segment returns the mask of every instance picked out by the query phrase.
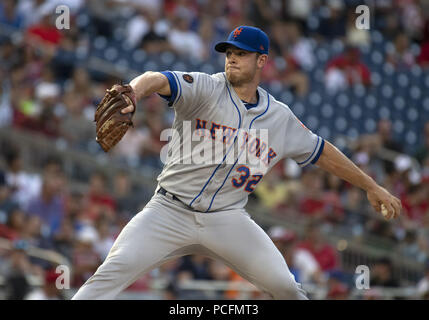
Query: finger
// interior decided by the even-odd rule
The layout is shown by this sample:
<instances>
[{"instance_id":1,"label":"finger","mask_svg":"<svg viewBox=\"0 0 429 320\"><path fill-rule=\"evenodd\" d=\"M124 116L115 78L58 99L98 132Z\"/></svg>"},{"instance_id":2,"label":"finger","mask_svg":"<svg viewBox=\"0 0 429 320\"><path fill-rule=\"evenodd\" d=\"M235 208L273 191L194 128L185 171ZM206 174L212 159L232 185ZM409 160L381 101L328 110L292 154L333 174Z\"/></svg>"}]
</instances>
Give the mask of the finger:
<instances>
[{"instance_id":1,"label":"finger","mask_svg":"<svg viewBox=\"0 0 429 320\"><path fill-rule=\"evenodd\" d=\"M378 205L377 201L373 200L370 198L368 198L370 204L373 208L375 211L376 212L380 212L379 203Z\"/></svg>"},{"instance_id":2,"label":"finger","mask_svg":"<svg viewBox=\"0 0 429 320\"><path fill-rule=\"evenodd\" d=\"M402 206L400 200L395 197L394 197L391 204L394 210L394 214L393 218L395 218L400 215L401 209Z\"/></svg>"},{"instance_id":3,"label":"finger","mask_svg":"<svg viewBox=\"0 0 429 320\"><path fill-rule=\"evenodd\" d=\"M396 199L398 204L399 209L399 213L400 212L402 208L402 204L401 199L400 201L397 197Z\"/></svg>"},{"instance_id":4,"label":"finger","mask_svg":"<svg viewBox=\"0 0 429 320\"><path fill-rule=\"evenodd\" d=\"M130 105L125 108L121 110L121 113L125 114L128 113L133 112L134 108L134 106L132 105Z\"/></svg>"},{"instance_id":5,"label":"finger","mask_svg":"<svg viewBox=\"0 0 429 320\"><path fill-rule=\"evenodd\" d=\"M395 215L395 209L391 202L386 202L385 205L387 209L388 213L386 216L387 220L388 220L392 219Z\"/></svg>"},{"instance_id":6,"label":"finger","mask_svg":"<svg viewBox=\"0 0 429 320\"><path fill-rule=\"evenodd\" d=\"M398 203L395 198L393 202L392 200L392 206L395 212L395 216L399 214L400 210L400 208Z\"/></svg>"},{"instance_id":7,"label":"finger","mask_svg":"<svg viewBox=\"0 0 429 320\"><path fill-rule=\"evenodd\" d=\"M401 212L401 210L402 206L400 201L395 201L395 218L399 216L400 216Z\"/></svg>"}]
</instances>

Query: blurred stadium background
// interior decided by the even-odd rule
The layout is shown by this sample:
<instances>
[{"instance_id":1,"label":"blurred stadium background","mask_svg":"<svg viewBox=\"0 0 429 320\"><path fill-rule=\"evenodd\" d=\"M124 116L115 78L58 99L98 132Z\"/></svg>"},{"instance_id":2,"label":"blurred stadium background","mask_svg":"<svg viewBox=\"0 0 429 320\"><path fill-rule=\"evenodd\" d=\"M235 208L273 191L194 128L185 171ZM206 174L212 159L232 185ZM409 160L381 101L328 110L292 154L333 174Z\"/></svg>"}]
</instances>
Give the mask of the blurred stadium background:
<instances>
[{"instance_id":1,"label":"blurred stadium background","mask_svg":"<svg viewBox=\"0 0 429 320\"><path fill-rule=\"evenodd\" d=\"M223 71L224 56L213 51L214 42L225 39L234 27L244 24L258 26L267 32L271 41L270 61L264 71L263 87L290 107L307 127L333 142L359 166L403 201L403 216L388 224L369 208L364 193L313 167L302 170L290 161L281 162L251 196L247 209L275 241L295 275L313 299L429 299L429 0L379 0L375 1L303 0L90 0L1 0L0 7L0 299L68 299L96 269L106 256L115 238L129 219L139 211L153 194L157 175L162 168L159 153L164 144L159 138L160 131L171 126L174 113L160 97L154 95L141 102L135 125L111 154L105 154L95 142L94 111L105 90L116 82L127 81L147 70L200 71L210 73ZM170 262L144 276L120 295L120 299L263 299L268 298L221 263L197 255ZM370 30L357 30L355 8L361 4L369 5L371 14ZM59 265L69 266L71 273L71 289L57 291L55 268ZM356 290L355 269L359 264L370 267L370 290ZM67 5L71 12L70 29L58 30L54 24L59 15L54 9L61 4Z\"/></svg>"}]
</instances>

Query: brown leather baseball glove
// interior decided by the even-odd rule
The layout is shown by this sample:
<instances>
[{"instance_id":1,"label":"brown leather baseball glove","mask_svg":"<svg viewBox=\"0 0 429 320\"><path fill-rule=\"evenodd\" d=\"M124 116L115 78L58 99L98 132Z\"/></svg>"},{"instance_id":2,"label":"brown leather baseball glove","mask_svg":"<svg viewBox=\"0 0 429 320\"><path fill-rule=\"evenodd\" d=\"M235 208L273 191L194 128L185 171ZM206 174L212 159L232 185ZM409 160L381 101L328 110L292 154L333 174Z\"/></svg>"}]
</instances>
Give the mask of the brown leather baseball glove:
<instances>
[{"instance_id":1,"label":"brown leather baseball glove","mask_svg":"<svg viewBox=\"0 0 429 320\"><path fill-rule=\"evenodd\" d=\"M135 93L130 85L115 84L111 89L106 90L106 93L102 100L98 105L95 114L94 120L96 123L96 140L105 152L107 152L119 142L128 130L130 126L133 126L132 118L135 112L136 108ZM122 114L120 111L130 105L134 105L134 111L131 113Z\"/></svg>"}]
</instances>

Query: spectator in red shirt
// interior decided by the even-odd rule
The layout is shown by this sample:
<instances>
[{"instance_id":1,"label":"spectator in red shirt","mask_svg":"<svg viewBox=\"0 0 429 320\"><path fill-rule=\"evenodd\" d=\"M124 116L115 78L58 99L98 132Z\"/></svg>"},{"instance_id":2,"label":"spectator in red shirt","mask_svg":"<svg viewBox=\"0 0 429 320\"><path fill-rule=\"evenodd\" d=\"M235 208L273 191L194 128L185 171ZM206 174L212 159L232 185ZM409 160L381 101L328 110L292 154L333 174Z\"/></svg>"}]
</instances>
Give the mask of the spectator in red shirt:
<instances>
[{"instance_id":1,"label":"spectator in red shirt","mask_svg":"<svg viewBox=\"0 0 429 320\"><path fill-rule=\"evenodd\" d=\"M86 218L91 221L94 222L102 215L109 219L109 221L113 220L115 216L116 205L115 201L113 197L106 189L108 181L107 177L101 172L95 172L90 178L89 187L89 191L88 206L86 214Z\"/></svg>"},{"instance_id":2,"label":"spectator in red shirt","mask_svg":"<svg viewBox=\"0 0 429 320\"><path fill-rule=\"evenodd\" d=\"M344 221L344 208L341 202L340 195L342 188L344 184L341 179L333 175L329 175L324 172L325 188L324 195L323 197L325 205L325 219L330 222L337 223Z\"/></svg>"},{"instance_id":3,"label":"spectator in red shirt","mask_svg":"<svg viewBox=\"0 0 429 320\"><path fill-rule=\"evenodd\" d=\"M59 277L61 273L57 273L55 269L45 270L44 278L44 282L42 287L34 290L29 293L23 300L64 300L65 298L62 293L62 290L59 289L56 284Z\"/></svg>"},{"instance_id":4,"label":"spectator in red shirt","mask_svg":"<svg viewBox=\"0 0 429 320\"><path fill-rule=\"evenodd\" d=\"M427 41L422 43L420 53L417 60L418 62L421 66L426 68L429 67L429 38Z\"/></svg>"},{"instance_id":5,"label":"spectator in red shirt","mask_svg":"<svg viewBox=\"0 0 429 320\"><path fill-rule=\"evenodd\" d=\"M360 60L360 52L358 48L349 45L345 50L344 53L334 58L328 62L326 69L326 83L327 87L335 91L336 90L357 84L362 84L369 87L371 80L371 76L369 68Z\"/></svg>"},{"instance_id":6,"label":"spectator in red shirt","mask_svg":"<svg viewBox=\"0 0 429 320\"><path fill-rule=\"evenodd\" d=\"M343 220L344 215L344 211L339 198L334 189L332 190L324 191L324 185L323 178L320 171L312 170L304 173L302 178L303 188L303 196L299 202L299 210L305 215L310 216L313 218L331 222L338 222Z\"/></svg>"},{"instance_id":7,"label":"spectator in red shirt","mask_svg":"<svg viewBox=\"0 0 429 320\"><path fill-rule=\"evenodd\" d=\"M406 217L412 221L418 226L423 220L424 215L429 209L429 186L426 184L421 184L417 185L412 185L409 189L407 193L402 197L402 203Z\"/></svg>"},{"instance_id":8,"label":"spectator in red shirt","mask_svg":"<svg viewBox=\"0 0 429 320\"><path fill-rule=\"evenodd\" d=\"M55 54L57 49L63 38L62 34L56 27L54 23L54 15L51 16L51 12L48 10L42 13L42 18L39 23L33 25L28 28L25 36L26 42L29 46L41 50L43 56L48 60L52 58Z\"/></svg>"},{"instance_id":9,"label":"spectator in red shirt","mask_svg":"<svg viewBox=\"0 0 429 320\"><path fill-rule=\"evenodd\" d=\"M321 218L323 215L323 209L324 205L323 198L323 182L321 177L319 173L315 170L311 170L303 173L301 181L303 185L304 194L299 203L299 210L304 214L310 216L314 218Z\"/></svg>"},{"instance_id":10,"label":"spectator in red shirt","mask_svg":"<svg viewBox=\"0 0 429 320\"><path fill-rule=\"evenodd\" d=\"M305 233L304 240L299 245L299 247L307 250L312 253L318 263L323 272L328 272L336 270L339 266L338 255L334 247L329 244L320 233L319 228L321 224L315 221L308 226Z\"/></svg>"},{"instance_id":11,"label":"spectator in red shirt","mask_svg":"<svg viewBox=\"0 0 429 320\"><path fill-rule=\"evenodd\" d=\"M42 43L46 45L58 45L62 39L62 35L58 29L57 29L53 23L53 18L48 12L44 12L42 19L39 23L29 27L27 31L29 38Z\"/></svg>"},{"instance_id":12,"label":"spectator in red shirt","mask_svg":"<svg viewBox=\"0 0 429 320\"><path fill-rule=\"evenodd\" d=\"M0 237L5 238L9 240L14 241L19 239L24 228L25 220L25 215L23 211L21 211L17 206L15 209L11 211L8 217L6 224L0 224Z\"/></svg>"}]
</instances>

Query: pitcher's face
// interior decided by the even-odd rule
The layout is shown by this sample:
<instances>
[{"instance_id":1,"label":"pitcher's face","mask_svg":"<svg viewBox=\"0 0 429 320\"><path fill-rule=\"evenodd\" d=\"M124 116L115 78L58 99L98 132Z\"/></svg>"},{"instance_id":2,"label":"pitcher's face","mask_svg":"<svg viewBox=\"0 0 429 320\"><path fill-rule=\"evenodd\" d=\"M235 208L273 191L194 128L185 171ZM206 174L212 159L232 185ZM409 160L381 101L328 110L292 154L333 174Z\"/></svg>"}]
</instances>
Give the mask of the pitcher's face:
<instances>
[{"instance_id":1,"label":"pitcher's face","mask_svg":"<svg viewBox=\"0 0 429 320\"><path fill-rule=\"evenodd\" d=\"M258 69L258 54L255 52L246 51L233 46L231 46L226 49L225 70L226 76L230 83L234 86L239 86L245 83L251 82L254 78Z\"/></svg>"}]
</instances>

